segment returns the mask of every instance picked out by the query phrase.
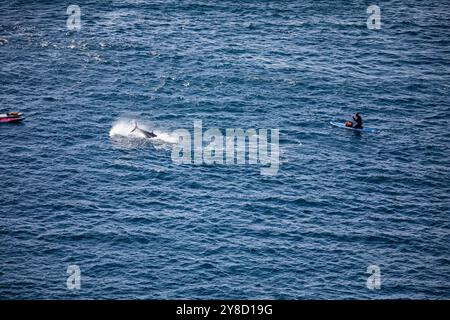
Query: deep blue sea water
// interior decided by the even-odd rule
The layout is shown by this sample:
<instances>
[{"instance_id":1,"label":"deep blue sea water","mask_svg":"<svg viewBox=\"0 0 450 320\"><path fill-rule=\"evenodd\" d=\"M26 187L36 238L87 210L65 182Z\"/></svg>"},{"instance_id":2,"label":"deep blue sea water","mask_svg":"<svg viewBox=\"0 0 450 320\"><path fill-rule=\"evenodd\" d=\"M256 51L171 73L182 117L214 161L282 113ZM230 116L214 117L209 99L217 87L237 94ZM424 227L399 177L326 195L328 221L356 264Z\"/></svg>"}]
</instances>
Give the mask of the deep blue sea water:
<instances>
[{"instance_id":1,"label":"deep blue sea water","mask_svg":"<svg viewBox=\"0 0 450 320\"><path fill-rule=\"evenodd\" d=\"M2 202L0 209L0 299L183 299L196 298L249 299L376 299L399 298L450 299L449 205L450 151L449 117L450 113L450 4L446 1L205 1L162 0L58 1L11 1L0 1L0 111L19 110L27 117L20 125L0 124L0 183ZM192 130L194 120L202 120L204 128L279 128L281 166L276 176L262 176L257 165L177 165L171 160L171 131L182 128ZM365 125L382 129L381 134L361 134L329 126L329 120L343 120L356 111L362 112ZM128 132L133 120L165 138L154 142L127 135L115 136L111 131ZM67 5L76 3L81 9L81 32L66 30ZM381 6L381 30L368 30L366 8L373 3ZM81 289L69 290L66 285L68 265L78 265L81 270ZM369 290L366 286L368 265L380 266L381 290Z\"/></svg>"}]
</instances>

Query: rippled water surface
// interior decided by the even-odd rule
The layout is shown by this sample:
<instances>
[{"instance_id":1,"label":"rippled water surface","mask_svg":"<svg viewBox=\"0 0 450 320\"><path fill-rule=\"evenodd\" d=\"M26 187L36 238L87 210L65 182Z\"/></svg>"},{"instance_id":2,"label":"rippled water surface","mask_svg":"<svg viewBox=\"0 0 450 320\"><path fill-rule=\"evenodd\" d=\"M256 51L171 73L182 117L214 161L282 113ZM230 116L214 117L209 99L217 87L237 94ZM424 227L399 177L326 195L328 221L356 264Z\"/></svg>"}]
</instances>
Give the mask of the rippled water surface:
<instances>
[{"instance_id":1,"label":"rippled water surface","mask_svg":"<svg viewBox=\"0 0 450 320\"><path fill-rule=\"evenodd\" d=\"M445 1L380 1L382 30L368 30L366 25L368 1L225 1L81 1L81 32L66 31L67 3L58 1L1 1L0 6L0 111L21 110L27 118L21 125L0 124L0 183L2 198L0 221L0 299L136 298L141 299L217 298L231 299L450 298L449 214L450 18L450 5ZM261 176L259 166L177 165L171 160L172 131L181 128L192 130L194 120L202 120L204 128L279 128L281 167L276 176ZM381 134L362 134L329 126L329 120L342 120L358 110L363 114L365 125L382 129ZM82 274L80 290L67 290L67 266L78 265ZM368 265L381 267L381 290L369 290L366 286ZM161 138L153 143L128 133L135 121Z\"/></svg>"}]
</instances>

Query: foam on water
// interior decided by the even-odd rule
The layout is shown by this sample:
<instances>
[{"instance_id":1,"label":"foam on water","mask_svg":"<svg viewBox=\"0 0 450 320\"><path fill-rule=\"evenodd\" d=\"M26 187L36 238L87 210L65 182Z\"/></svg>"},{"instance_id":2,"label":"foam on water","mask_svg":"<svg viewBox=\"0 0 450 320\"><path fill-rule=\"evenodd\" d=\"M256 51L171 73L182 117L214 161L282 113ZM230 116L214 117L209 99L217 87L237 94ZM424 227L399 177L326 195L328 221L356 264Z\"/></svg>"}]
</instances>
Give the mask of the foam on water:
<instances>
[{"instance_id":1,"label":"foam on water","mask_svg":"<svg viewBox=\"0 0 450 320\"><path fill-rule=\"evenodd\" d=\"M155 144L159 144L163 143L172 144L176 143L177 141L176 137L172 134L158 129L154 129L150 124L140 121L136 119L132 119L120 118L119 120L115 121L111 128L108 135L112 138L117 137L122 137L133 139L146 139L155 143ZM142 131L138 130L134 130L136 122L139 129L155 133L157 137L148 139Z\"/></svg>"}]
</instances>

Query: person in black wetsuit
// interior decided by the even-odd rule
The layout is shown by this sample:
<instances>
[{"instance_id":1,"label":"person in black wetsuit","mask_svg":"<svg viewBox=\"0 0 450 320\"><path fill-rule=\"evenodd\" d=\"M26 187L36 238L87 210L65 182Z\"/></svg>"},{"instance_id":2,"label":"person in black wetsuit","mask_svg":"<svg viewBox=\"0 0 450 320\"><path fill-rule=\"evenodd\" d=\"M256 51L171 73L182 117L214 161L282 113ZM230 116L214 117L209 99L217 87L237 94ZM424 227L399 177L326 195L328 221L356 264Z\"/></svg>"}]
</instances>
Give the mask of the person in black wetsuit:
<instances>
[{"instance_id":1,"label":"person in black wetsuit","mask_svg":"<svg viewBox=\"0 0 450 320\"><path fill-rule=\"evenodd\" d=\"M363 128L362 123L362 118L360 114L358 113L356 113L356 114L352 116L352 117L355 122L355 125L352 127L356 129L361 129Z\"/></svg>"}]
</instances>

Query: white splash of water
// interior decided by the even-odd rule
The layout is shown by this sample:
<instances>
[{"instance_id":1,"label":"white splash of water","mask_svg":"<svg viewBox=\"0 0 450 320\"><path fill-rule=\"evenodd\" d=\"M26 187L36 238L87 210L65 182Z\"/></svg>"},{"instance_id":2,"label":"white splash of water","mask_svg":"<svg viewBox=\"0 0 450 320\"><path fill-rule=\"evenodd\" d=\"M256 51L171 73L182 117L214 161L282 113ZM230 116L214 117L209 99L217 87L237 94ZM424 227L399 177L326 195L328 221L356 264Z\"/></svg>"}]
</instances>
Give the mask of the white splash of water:
<instances>
[{"instance_id":1,"label":"white splash of water","mask_svg":"<svg viewBox=\"0 0 450 320\"><path fill-rule=\"evenodd\" d=\"M170 133L157 129L153 129L152 126L134 119L125 119L121 118L115 122L110 130L109 135L111 138L118 137L133 139L145 139L151 142L156 145L159 144L172 144L177 143L177 138ZM150 139L146 137L142 130L155 133L156 137ZM138 125L138 129L134 131L136 122Z\"/></svg>"}]
</instances>

